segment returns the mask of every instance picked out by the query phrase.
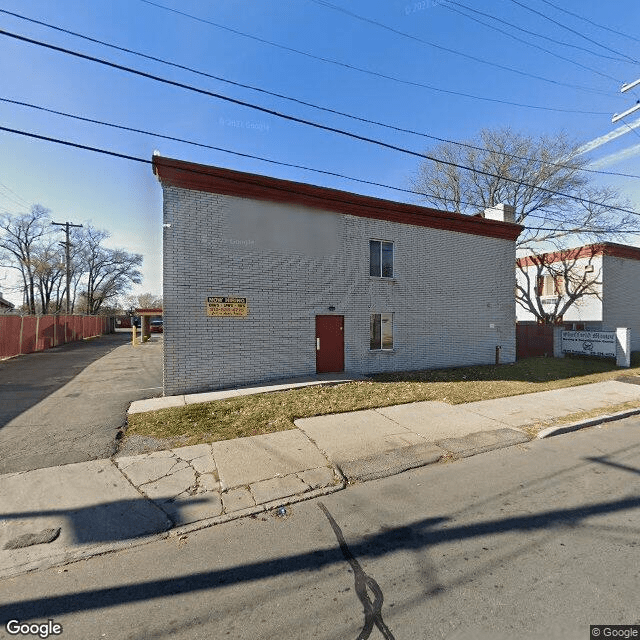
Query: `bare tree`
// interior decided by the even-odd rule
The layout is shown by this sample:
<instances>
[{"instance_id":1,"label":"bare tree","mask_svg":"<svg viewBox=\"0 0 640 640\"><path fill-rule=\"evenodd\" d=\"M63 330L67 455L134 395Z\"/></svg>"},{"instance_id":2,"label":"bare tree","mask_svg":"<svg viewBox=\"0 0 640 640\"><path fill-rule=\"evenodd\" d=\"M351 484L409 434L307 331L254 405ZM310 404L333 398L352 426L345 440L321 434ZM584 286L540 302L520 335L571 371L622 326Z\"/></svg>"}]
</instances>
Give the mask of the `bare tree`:
<instances>
[{"instance_id":1,"label":"bare tree","mask_svg":"<svg viewBox=\"0 0 640 640\"><path fill-rule=\"evenodd\" d=\"M51 313L60 313L62 308L65 278L65 270L64 255L61 255L61 250L56 239L48 235L42 238L42 242L35 247L32 253L32 261L35 278L35 287L39 298L38 311L44 314Z\"/></svg>"},{"instance_id":2,"label":"bare tree","mask_svg":"<svg viewBox=\"0 0 640 640\"><path fill-rule=\"evenodd\" d=\"M122 294L133 283L138 284L143 280L139 268L142 263L142 256L138 254L131 254L122 249L112 249L106 248L101 244L109 237L109 233L88 225L81 235L83 240L81 252L81 263L84 273L86 287L85 292L86 312L93 315L99 313L102 306Z\"/></svg>"},{"instance_id":3,"label":"bare tree","mask_svg":"<svg viewBox=\"0 0 640 640\"><path fill-rule=\"evenodd\" d=\"M123 306L129 309L142 308L163 308L163 300L162 296L158 296L150 292L146 292L141 294L127 296L124 301Z\"/></svg>"},{"instance_id":4,"label":"bare tree","mask_svg":"<svg viewBox=\"0 0 640 640\"><path fill-rule=\"evenodd\" d=\"M594 264L594 257L602 253L603 245L591 245L589 246L537 254L532 253L517 260L516 301L524 310L532 314L542 323L553 324L560 322L569 308L585 297L594 297L602 301L602 270Z\"/></svg>"},{"instance_id":5,"label":"bare tree","mask_svg":"<svg viewBox=\"0 0 640 640\"><path fill-rule=\"evenodd\" d=\"M597 294L598 286L580 284L583 274L576 273L575 257L569 252L558 262L547 264L542 256L551 247L562 251L573 245L624 238L626 233L640 229L639 216L618 210L629 206L614 188L597 186L584 170L589 160L579 154L579 144L568 139L564 134L534 138L502 128L494 130L483 129L476 138L462 144L442 143L427 153L437 161L423 161L412 181L412 189L426 202L432 205L469 214L476 214L502 203L512 205L515 210L515 222L525 227L517 242L518 249L531 255L541 275L556 275L565 279L566 286L555 310L542 305L536 287L516 287L516 301L542 322L556 322L581 297Z\"/></svg>"},{"instance_id":6,"label":"bare tree","mask_svg":"<svg viewBox=\"0 0 640 640\"><path fill-rule=\"evenodd\" d=\"M0 218L0 255L3 259L2 266L18 270L21 276L25 295L25 303L27 311L32 314L36 313L39 307L36 293L38 282L38 268L39 262L37 256L42 241L50 232L50 225L49 210L37 204L32 206L31 212L19 215L3 214Z\"/></svg>"}]
</instances>

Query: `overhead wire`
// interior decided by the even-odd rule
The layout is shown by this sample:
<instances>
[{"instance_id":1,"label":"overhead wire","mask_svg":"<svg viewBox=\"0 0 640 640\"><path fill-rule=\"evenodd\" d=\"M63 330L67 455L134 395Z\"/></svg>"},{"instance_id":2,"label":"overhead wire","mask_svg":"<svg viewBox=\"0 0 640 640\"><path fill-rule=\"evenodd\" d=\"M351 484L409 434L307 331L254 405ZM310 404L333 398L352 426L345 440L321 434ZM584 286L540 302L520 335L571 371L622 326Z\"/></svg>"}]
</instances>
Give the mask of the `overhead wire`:
<instances>
[{"instance_id":1,"label":"overhead wire","mask_svg":"<svg viewBox=\"0 0 640 640\"><path fill-rule=\"evenodd\" d=\"M18 194L9 187L0 181L0 189L1 189L8 193L0 193L0 195L14 204L21 206L30 206L28 202Z\"/></svg>"},{"instance_id":2,"label":"overhead wire","mask_svg":"<svg viewBox=\"0 0 640 640\"><path fill-rule=\"evenodd\" d=\"M16 129L0 125L0 130L10 133L61 145L137 162L143 164L152 165L153 161L132 155L61 139ZM434 195L409 190L341 175L331 172L299 166L299 168L334 175L359 182L367 183L409 193L415 196L423 195L428 197ZM287 166L298 166L229 150L220 149L221 151ZM562 231L557 227L534 227L520 224L525 230L534 231ZM179 170L200 175L208 175L207 171L199 171L191 167L180 167ZM547 215L541 216L531 213L526 216L546 220L555 221ZM292 193L292 190L281 186L273 186L278 190ZM462 204L480 208L482 205L461 201ZM459 219L460 213L449 215L448 219ZM597 230L583 229L582 233L586 234ZM330 201L343 202L335 198L326 197ZM451 213L451 212L438 211L442 214ZM631 230L629 234L640 233ZM448 218L446 215L438 217ZM238 179L230 178L232 180L239 181Z\"/></svg>"},{"instance_id":3,"label":"overhead wire","mask_svg":"<svg viewBox=\"0 0 640 640\"><path fill-rule=\"evenodd\" d=\"M482 151L489 151L520 160L529 160L529 158L492 150L461 142L435 136L422 132L358 116L327 107L322 106L276 92L270 91L263 88L232 80L168 60L147 54L98 39L54 25L0 8L0 12L36 24L113 49L176 68L238 87L244 88L299 104L305 106L358 121L390 129L396 131ZM581 167L576 170L598 174L637 178L637 175L603 171ZM542 160L537 160L542 164L564 168L574 168L563 164ZM575 112L604 115L608 115L608 112ZM554 111L557 109L541 107L540 108ZM534 108L539 108L531 105L519 105ZM462 94L468 97L472 97L467 94ZM496 100L488 98L491 102Z\"/></svg>"},{"instance_id":4,"label":"overhead wire","mask_svg":"<svg viewBox=\"0 0 640 640\"><path fill-rule=\"evenodd\" d=\"M542 105L533 105L472 94L443 88L365 69L357 66L303 52L289 47L283 47L288 50L324 62L340 66L358 72L401 84L470 99L523 108L563 113L574 113L584 115L609 115L609 112L567 109ZM197 74L202 76L269 94L298 102L307 105L304 101L295 99L230 80L192 68L188 66L173 62L110 43L4 9L0 8L0 12L29 22L117 50ZM147 0L140 1L198 20L203 20L180 11L163 7ZM226 27L204 20L207 24L226 29ZM247 34L230 29L232 32L252 38ZM273 44L258 37L257 40L269 44Z\"/></svg>"},{"instance_id":5,"label":"overhead wire","mask_svg":"<svg viewBox=\"0 0 640 640\"><path fill-rule=\"evenodd\" d=\"M418 37L390 26L378 21L360 15L324 0L308 0L319 5L350 16L355 19L374 25L400 36L443 51L466 58L479 63L511 72L516 74L559 86L563 86L588 92L607 95L606 93L600 90L555 80L510 67L486 60L482 58L446 47ZM149 2L149 0L141 0L144 2Z\"/></svg>"},{"instance_id":6,"label":"overhead wire","mask_svg":"<svg viewBox=\"0 0 640 640\"><path fill-rule=\"evenodd\" d=\"M339 178L409 194L414 196L419 195L430 197L437 197L436 194L413 190L368 180L357 178L332 171L314 168L303 165L280 161L252 154L240 152L205 143L169 135L77 115L63 112L32 104L0 97L0 101L12 104L28 107L68 118L99 125L158 138L222 152L242 157L291 168L295 168ZM461 205L483 209L485 205L459 200ZM526 214L547 219L553 219L548 216L538 216L531 214ZM562 222L561 218L556 221Z\"/></svg>"},{"instance_id":7,"label":"overhead wire","mask_svg":"<svg viewBox=\"0 0 640 640\"><path fill-rule=\"evenodd\" d=\"M610 32L615 34L635 41L640 43L640 38L635 37L631 35L618 30L605 26L571 11L563 8L553 3L548 0L540 0L550 6L560 11L577 18L599 28Z\"/></svg>"},{"instance_id":8,"label":"overhead wire","mask_svg":"<svg viewBox=\"0 0 640 640\"><path fill-rule=\"evenodd\" d=\"M504 20L491 14L480 11L460 2L457 0L440 0L439 6L445 6L444 3L458 6L472 12L486 17L522 32L539 38L544 39L559 45L589 53L598 57L619 62L631 63L628 59L606 55L581 46L566 42L526 29L515 24Z\"/></svg>"},{"instance_id":9,"label":"overhead wire","mask_svg":"<svg viewBox=\"0 0 640 640\"><path fill-rule=\"evenodd\" d=\"M384 148L449 166L453 166L479 174L497 178L527 186L556 195L589 204L601 206L601 204L588 199L525 183L519 180L476 169L421 153L372 138L327 125L294 116L217 93L208 90L158 76L113 62L16 34L0 29L0 35L4 35L15 39L96 63L179 88L222 100L236 105L243 106L287 120L344 136ZM626 209L618 207L609 208L628 213L636 213Z\"/></svg>"},{"instance_id":10,"label":"overhead wire","mask_svg":"<svg viewBox=\"0 0 640 640\"><path fill-rule=\"evenodd\" d=\"M636 64L640 62L628 55L604 45L576 30L550 17L542 12L536 10L524 4L518 0L512 0L510 1L526 10L531 12L576 35L606 50L628 59Z\"/></svg>"},{"instance_id":11,"label":"overhead wire","mask_svg":"<svg viewBox=\"0 0 640 640\"><path fill-rule=\"evenodd\" d=\"M483 15L489 15L470 8L457 2L451 2L451 0L441 0L439 5L448 10L454 12L488 28L503 34L510 38L529 46L542 51L557 58L613 81L620 83L621 80L599 70L557 53L515 35L504 29L502 29L477 18L451 5L456 5L462 7L469 11ZM490 15L489 17L500 22L506 22ZM526 30L522 30L528 33L530 33ZM512 23L504 23L509 25Z\"/></svg>"}]
</instances>

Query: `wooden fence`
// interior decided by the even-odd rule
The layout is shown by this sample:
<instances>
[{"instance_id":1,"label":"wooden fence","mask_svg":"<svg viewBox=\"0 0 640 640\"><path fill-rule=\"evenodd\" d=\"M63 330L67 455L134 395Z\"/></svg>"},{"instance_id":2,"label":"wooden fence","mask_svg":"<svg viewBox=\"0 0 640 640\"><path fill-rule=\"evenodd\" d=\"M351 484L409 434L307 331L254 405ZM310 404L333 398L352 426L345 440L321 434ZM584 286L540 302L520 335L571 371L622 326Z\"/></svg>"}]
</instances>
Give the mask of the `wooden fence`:
<instances>
[{"instance_id":1,"label":"wooden fence","mask_svg":"<svg viewBox=\"0 0 640 640\"><path fill-rule=\"evenodd\" d=\"M517 359L537 356L547 356L552 357L554 354L554 325L542 324L522 324L518 323L516 326L516 355Z\"/></svg>"},{"instance_id":2,"label":"wooden fence","mask_svg":"<svg viewBox=\"0 0 640 640\"><path fill-rule=\"evenodd\" d=\"M0 315L0 358L9 357L43 350L66 343L113 332L114 328L113 318L100 316L54 315L40 316L24 316Z\"/></svg>"}]
</instances>

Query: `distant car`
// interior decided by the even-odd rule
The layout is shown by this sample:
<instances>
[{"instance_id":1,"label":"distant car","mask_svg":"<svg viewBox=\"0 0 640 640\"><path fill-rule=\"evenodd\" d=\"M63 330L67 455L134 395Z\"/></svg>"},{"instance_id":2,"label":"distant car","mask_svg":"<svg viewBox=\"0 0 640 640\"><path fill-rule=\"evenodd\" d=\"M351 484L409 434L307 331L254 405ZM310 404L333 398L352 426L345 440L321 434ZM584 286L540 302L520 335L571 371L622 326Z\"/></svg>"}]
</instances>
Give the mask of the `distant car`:
<instances>
[{"instance_id":1,"label":"distant car","mask_svg":"<svg viewBox=\"0 0 640 640\"><path fill-rule=\"evenodd\" d=\"M163 320L161 319L159 320L152 320L150 323L150 331L153 332L157 332L162 333L163 331Z\"/></svg>"}]
</instances>

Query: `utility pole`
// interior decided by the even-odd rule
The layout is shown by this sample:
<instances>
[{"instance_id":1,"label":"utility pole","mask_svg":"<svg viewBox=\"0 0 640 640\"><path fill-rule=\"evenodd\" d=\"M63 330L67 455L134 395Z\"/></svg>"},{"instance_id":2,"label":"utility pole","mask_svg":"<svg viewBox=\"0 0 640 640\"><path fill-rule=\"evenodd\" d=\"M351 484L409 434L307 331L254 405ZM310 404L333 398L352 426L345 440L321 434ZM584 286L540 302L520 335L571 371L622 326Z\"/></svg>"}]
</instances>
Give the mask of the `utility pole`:
<instances>
[{"instance_id":1,"label":"utility pole","mask_svg":"<svg viewBox=\"0 0 640 640\"><path fill-rule=\"evenodd\" d=\"M78 224L73 224L69 222L59 223L53 222L50 224L65 227L66 240L65 243L65 255L66 277L66 314L70 315L70 290L71 270L71 266L70 262L71 258L70 253L71 244L70 239L70 228L73 227L79 228L84 225Z\"/></svg>"}]
</instances>

